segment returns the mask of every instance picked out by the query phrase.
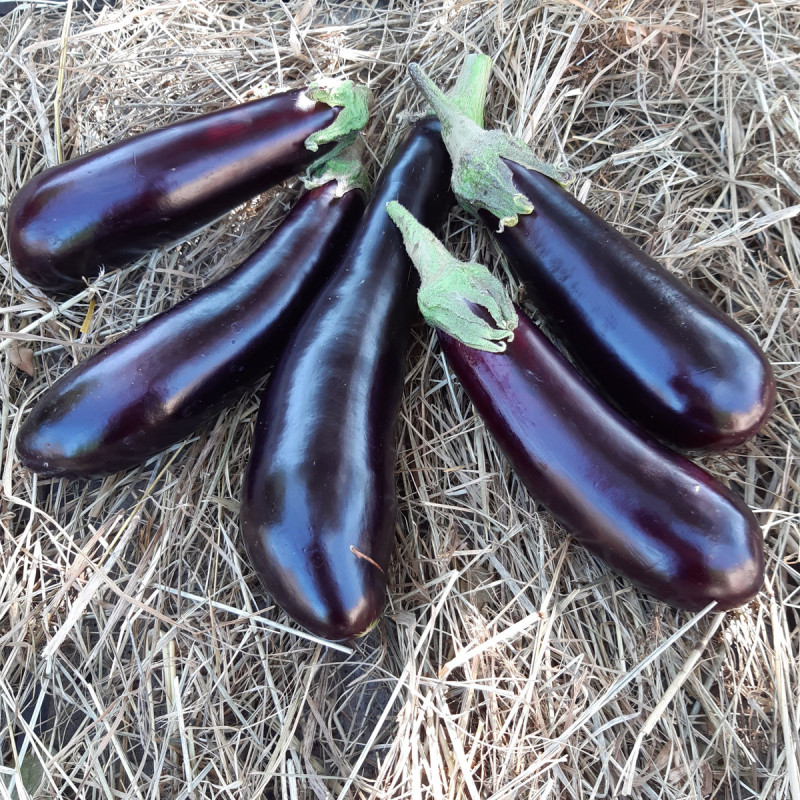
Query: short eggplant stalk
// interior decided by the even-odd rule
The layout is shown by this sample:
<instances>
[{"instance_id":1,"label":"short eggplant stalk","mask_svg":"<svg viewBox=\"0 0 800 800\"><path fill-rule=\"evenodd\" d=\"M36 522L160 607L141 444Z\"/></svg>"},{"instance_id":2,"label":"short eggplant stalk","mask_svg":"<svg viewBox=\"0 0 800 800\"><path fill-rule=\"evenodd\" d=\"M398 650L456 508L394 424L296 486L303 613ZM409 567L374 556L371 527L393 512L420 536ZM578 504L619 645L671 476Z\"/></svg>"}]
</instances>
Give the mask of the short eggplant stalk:
<instances>
[{"instance_id":1,"label":"short eggplant stalk","mask_svg":"<svg viewBox=\"0 0 800 800\"><path fill-rule=\"evenodd\" d=\"M775 402L775 380L768 360L748 334L697 291L681 281L563 188L572 178L570 171L546 165L534 158L527 146L496 131L483 130L481 115L455 107L415 64L410 73L442 121L443 136L454 163L452 183L458 202L488 225L516 274L522 279L550 331L593 384L623 413L669 446L686 451L721 450L738 445L755 435L769 417Z\"/></svg>"},{"instance_id":2,"label":"short eggplant stalk","mask_svg":"<svg viewBox=\"0 0 800 800\"><path fill-rule=\"evenodd\" d=\"M238 396L269 371L285 345L291 331L335 267L365 207L365 179L356 152L344 153L316 171L310 187L270 236L248 259L228 274L71 369L42 395L22 426L15 443L20 460L29 469L48 476L88 477L112 473L141 463L187 437L235 401Z\"/></svg>"},{"instance_id":3,"label":"short eggplant stalk","mask_svg":"<svg viewBox=\"0 0 800 800\"><path fill-rule=\"evenodd\" d=\"M511 306L514 316L513 335L504 339L504 349L498 353L491 336L486 337L489 347L455 338L466 306L472 306L477 326L497 326L491 307L510 305L510 300L492 297L491 302L473 301L476 266L471 264L463 279L468 286L460 302L429 303L437 314L428 321L436 327L442 351L488 429L523 484L577 539L619 573L661 601L680 608L699 610L714 602L720 611L751 601L763 584L764 566L762 535L756 519L743 500L693 463L650 438L603 400L518 307ZM399 224L423 283L428 273L441 274L444 248L438 241L434 246L413 217L393 207L390 213ZM504 311L500 331L510 327ZM448 318L455 307L455 322ZM447 269L457 269L450 260Z\"/></svg>"},{"instance_id":4,"label":"short eggplant stalk","mask_svg":"<svg viewBox=\"0 0 800 800\"><path fill-rule=\"evenodd\" d=\"M513 339L513 331L517 324L516 312L501 283L479 263L461 263L448 252L431 231L419 224L410 212L397 201L390 201L385 210L402 231L406 249L420 276L420 285L417 295L417 302L423 316L429 323L450 334L468 346L492 352L503 352L508 342ZM474 308L477 304L489 314L490 322L475 314Z\"/></svg>"},{"instance_id":5,"label":"short eggplant stalk","mask_svg":"<svg viewBox=\"0 0 800 800\"><path fill-rule=\"evenodd\" d=\"M8 239L12 262L18 274L31 283L60 296L79 289L101 272L125 265L155 248L179 241L253 197L326 158L351 142L368 119L369 91L345 81L276 94L136 135L50 168L31 178L13 198L8 214Z\"/></svg>"}]
</instances>

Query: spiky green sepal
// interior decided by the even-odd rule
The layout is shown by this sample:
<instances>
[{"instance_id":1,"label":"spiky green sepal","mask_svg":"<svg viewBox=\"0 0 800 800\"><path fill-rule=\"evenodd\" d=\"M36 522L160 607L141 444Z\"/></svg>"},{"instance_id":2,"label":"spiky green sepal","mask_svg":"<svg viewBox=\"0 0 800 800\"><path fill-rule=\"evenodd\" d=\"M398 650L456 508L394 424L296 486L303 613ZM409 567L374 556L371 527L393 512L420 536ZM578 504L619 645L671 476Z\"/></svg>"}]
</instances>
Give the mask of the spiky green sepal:
<instances>
[{"instance_id":1,"label":"spiky green sepal","mask_svg":"<svg viewBox=\"0 0 800 800\"><path fill-rule=\"evenodd\" d=\"M362 160L364 148L362 140L358 138L355 142L349 145L336 147L333 154L319 160L310 166L302 178L303 183L308 190L335 180L337 184L335 195L339 197L354 189L360 189L369 195L370 189L370 182Z\"/></svg>"},{"instance_id":2,"label":"spiky green sepal","mask_svg":"<svg viewBox=\"0 0 800 800\"><path fill-rule=\"evenodd\" d=\"M470 347L491 352L504 352L518 323L517 313L502 283L490 273L485 266L475 263L462 263L451 255L433 233L418 222L409 211L395 200L386 206L387 213L400 229L407 252L419 274L421 284L418 293L418 305L426 321ZM485 309L494 324L492 325L473 309L473 305Z\"/></svg>"},{"instance_id":3,"label":"spiky green sepal","mask_svg":"<svg viewBox=\"0 0 800 800\"><path fill-rule=\"evenodd\" d=\"M306 148L313 152L317 151L321 145L336 141L348 140L348 144L352 142L354 133L363 129L369 118L369 110L372 100L371 92L365 86L355 85L352 81L320 81L312 83L304 94L310 100L324 103L332 107L340 107L341 110L331 125L309 136L305 142Z\"/></svg>"},{"instance_id":4,"label":"spiky green sepal","mask_svg":"<svg viewBox=\"0 0 800 800\"><path fill-rule=\"evenodd\" d=\"M426 321L449 334L469 347L490 352L504 352L514 335L513 330L517 323L516 313L512 319L507 317L507 310L500 308L497 293L498 289L505 294L502 285L481 264L459 262L459 269L441 277L437 282L420 287L418 294L418 305ZM489 313L496 323L511 327L494 327L475 314L468 302L488 309L492 305L494 313Z\"/></svg>"},{"instance_id":5,"label":"spiky green sepal","mask_svg":"<svg viewBox=\"0 0 800 800\"><path fill-rule=\"evenodd\" d=\"M568 169L538 161L524 143L500 131L483 129L477 120L467 115L463 106L459 107L433 83L417 64L410 64L409 70L413 79L428 101L442 124L442 137L453 162L452 187L458 201L465 209L474 214L483 208L498 218L501 230L516 224L520 215L533 212L533 203L514 186L512 172L503 159L542 173L563 185L568 185L574 178Z\"/></svg>"}]
</instances>

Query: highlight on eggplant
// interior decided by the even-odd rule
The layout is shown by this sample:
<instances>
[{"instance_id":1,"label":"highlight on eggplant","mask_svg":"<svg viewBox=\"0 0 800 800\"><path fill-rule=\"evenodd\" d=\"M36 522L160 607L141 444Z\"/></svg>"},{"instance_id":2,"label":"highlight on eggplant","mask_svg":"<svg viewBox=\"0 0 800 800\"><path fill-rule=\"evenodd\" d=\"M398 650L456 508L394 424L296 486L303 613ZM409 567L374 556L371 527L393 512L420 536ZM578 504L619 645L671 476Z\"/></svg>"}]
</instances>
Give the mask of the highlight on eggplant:
<instances>
[{"instance_id":1,"label":"highlight on eggplant","mask_svg":"<svg viewBox=\"0 0 800 800\"><path fill-rule=\"evenodd\" d=\"M486 223L557 340L599 391L626 415L669 446L686 451L721 450L739 445L756 434L769 418L775 402L775 380L768 359L744 329L575 198L563 187L573 178L569 171L538 162L526 145L498 131L483 130L481 119L449 102L417 65L410 65L411 75L443 123L443 138L454 160L453 189L461 205Z\"/></svg>"},{"instance_id":2,"label":"highlight on eggplant","mask_svg":"<svg viewBox=\"0 0 800 800\"><path fill-rule=\"evenodd\" d=\"M226 108L136 135L44 170L29 180L12 199L8 216L8 239L12 263L18 274L31 283L60 296L79 289L103 269L110 270L125 265L153 249L179 241L248 200L350 143L367 122L370 97L367 88L346 81L313 85L304 90L288 91Z\"/></svg>"},{"instance_id":3,"label":"highlight on eggplant","mask_svg":"<svg viewBox=\"0 0 800 800\"><path fill-rule=\"evenodd\" d=\"M242 538L256 572L275 602L304 628L326 639L349 639L362 635L376 623L386 602L387 579L396 526L395 478L398 416L404 381L404 361L415 309L415 277L399 231L384 212L387 201L399 199L431 227L443 219L452 202L448 188L451 165L442 141L439 121L430 116L416 123L398 146L377 181L373 197L344 259L306 315L273 373L262 398L241 499L240 522ZM463 104L483 107L488 74L481 64L474 71L465 67L452 92Z\"/></svg>"},{"instance_id":4,"label":"highlight on eggplant","mask_svg":"<svg viewBox=\"0 0 800 800\"><path fill-rule=\"evenodd\" d=\"M659 600L680 608L699 611L713 602L719 611L745 604L759 592L764 580L763 542L759 524L742 499L692 462L650 438L603 400L518 307L514 306L485 269L482 277L474 267L458 276L459 265L412 215L394 203L386 208L401 230L424 285L431 274L436 284L451 287L460 280L469 286L461 295L436 305L428 321L436 327L441 350L488 429L522 483L580 542L619 573ZM474 317L468 328L470 345L456 337L468 312ZM504 332L502 349L498 351L493 331ZM482 347L478 330L484 329L488 347Z\"/></svg>"},{"instance_id":5,"label":"highlight on eggplant","mask_svg":"<svg viewBox=\"0 0 800 800\"><path fill-rule=\"evenodd\" d=\"M307 190L269 237L247 260L220 279L83 361L57 380L39 399L17 434L16 451L24 467L48 476L85 477L110 474L139 464L187 437L233 402L237 396L268 372L282 350L291 331L335 267L366 205L366 179L357 152L347 151L318 169Z\"/></svg>"}]
</instances>

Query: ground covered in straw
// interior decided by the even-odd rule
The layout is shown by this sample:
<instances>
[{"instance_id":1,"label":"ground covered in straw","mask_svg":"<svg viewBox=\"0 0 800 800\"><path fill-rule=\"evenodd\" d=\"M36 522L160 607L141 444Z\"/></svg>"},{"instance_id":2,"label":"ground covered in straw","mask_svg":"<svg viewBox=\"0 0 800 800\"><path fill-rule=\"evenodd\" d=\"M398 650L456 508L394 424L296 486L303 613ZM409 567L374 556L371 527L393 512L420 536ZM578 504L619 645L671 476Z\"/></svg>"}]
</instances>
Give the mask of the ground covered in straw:
<instances>
[{"instance_id":1,"label":"ground covered in straw","mask_svg":"<svg viewBox=\"0 0 800 800\"><path fill-rule=\"evenodd\" d=\"M662 0L359 2L131 1L93 11L72 3L32 3L0 19L1 212L26 179L47 166L130 134L272 90L302 86L320 73L366 81L378 97L367 137L376 173L407 123L425 110L404 69L417 59L441 86L449 86L466 52L480 50L496 59L485 120L526 140L541 157L564 161L577 172L577 194L746 327L770 356L780 394L774 418L752 443L700 462L746 498L763 526L767 563L766 589L753 603L728 614L676 612L615 577L570 539L518 484L443 361L430 330L418 324L408 359L397 468L399 515L387 615L368 637L348 647L330 647L296 631L255 580L237 536L237 502L259 398L254 390L195 437L136 470L89 482L40 480L20 467L14 454L15 432L40 393L74 363L231 269L264 237L301 189L296 181L250 203L182 245L162 250L58 305L11 274L5 239L0 237L2 444L0 520L0 796L139 798L604 798L800 799L798 635L798 414L800 243L800 17L795 0ZM517 291L486 235L454 208L447 240L461 255L487 261Z\"/></svg>"}]
</instances>

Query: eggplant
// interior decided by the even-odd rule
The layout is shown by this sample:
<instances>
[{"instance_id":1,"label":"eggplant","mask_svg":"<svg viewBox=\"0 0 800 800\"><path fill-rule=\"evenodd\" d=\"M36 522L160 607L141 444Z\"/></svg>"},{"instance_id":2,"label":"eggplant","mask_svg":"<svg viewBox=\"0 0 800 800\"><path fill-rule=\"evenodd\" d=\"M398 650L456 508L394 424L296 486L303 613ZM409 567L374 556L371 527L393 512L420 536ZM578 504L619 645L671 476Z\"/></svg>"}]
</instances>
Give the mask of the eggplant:
<instances>
[{"instance_id":1,"label":"eggplant","mask_svg":"<svg viewBox=\"0 0 800 800\"><path fill-rule=\"evenodd\" d=\"M680 280L559 185L569 174L536 162L527 147L496 131L483 131L480 116L467 117L449 103L417 66L412 65L413 76L443 122L445 143L455 153L453 183L457 199L488 226L517 276L522 280L554 339L593 383L618 409L667 445L683 451L712 451L736 447L755 435L770 416L775 400L775 377L765 356L745 330L717 309L707 298Z\"/></svg>"},{"instance_id":2,"label":"eggplant","mask_svg":"<svg viewBox=\"0 0 800 800\"><path fill-rule=\"evenodd\" d=\"M656 442L606 402L508 297L501 284L479 265L461 265L406 211L390 203L390 212L404 233L409 252L422 277L423 313L437 329L438 341L448 363L522 484L586 547L614 569L654 597L673 606L696 611L715 601L717 610L729 609L751 601L764 583L763 539L756 519L743 500L688 459Z\"/></svg>"},{"instance_id":3,"label":"eggplant","mask_svg":"<svg viewBox=\"0 0 800 800\"><path fill-rule=\"evenodd\" d=\"M119 267L158 247L181 240L247 200L298 173L333 150L338 139L346 140L367 122L368 91L345 81L329 90L313 84L308 90L289 91L189 119L125 139L45 170L28 181L12 200L8 217L8 240L12 262L18 273L32 283L58 295L83 287L83 279L96 277L101 270Z\"/></svg>"},{"instance_id":4,"label":"eggplant","mask_svg":"<svg viewBox=\"0 0 800 800\"><path fill-rule=\"evenodd\" d=\"M761 528L743 500L687 459L650 439L603 401L528 318L519 312L519 324L504 354L473 350L445 333L439 335L442 352L523 485L583 544L620 574L670 606L698 611L714 600L718 611L732 608L750 601L763 585L764 561Z\"/></svg>"},{"instance_id":5,"label":"eggplant","mask_svg":"<svg viewBox=\"0 0 800 800\"><path fill-rule=\"evenodd\" d=\"M308 631L329 640L351 639L364 633L377 621L385 603L387 574L394 536L396 511L395 476L397 422L404 381L404 362L411 323L415 315L414 276L399 232L383 210L387 201L398 197L431 225L448 211L450 162L441 139L439 121L429 117L416 123L401 142L376 183L373 197L342 261L297 328L262 397L241 497L240 526L242 539L254 569L275 602Z\"/></svg>"},{"instance_id":6,"label":"eggplant","mask_svg":"<svg viewBox=\"0 0 800 800\"><path fill-rule=\"evenodd\" d=\"M137 465L185 438L217 414L268 371L284 347L290 333L339 260L367 202L359 163L349 178L329 179L342 160L328 162L316 186L305 193L264 243L236 269L71 369L43 394L19 431L15 449L24 467L48 476L88 477L109 474Z\"/></svg>"}]
</instances>

